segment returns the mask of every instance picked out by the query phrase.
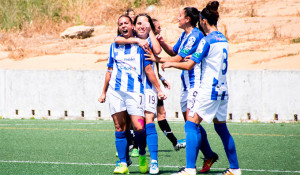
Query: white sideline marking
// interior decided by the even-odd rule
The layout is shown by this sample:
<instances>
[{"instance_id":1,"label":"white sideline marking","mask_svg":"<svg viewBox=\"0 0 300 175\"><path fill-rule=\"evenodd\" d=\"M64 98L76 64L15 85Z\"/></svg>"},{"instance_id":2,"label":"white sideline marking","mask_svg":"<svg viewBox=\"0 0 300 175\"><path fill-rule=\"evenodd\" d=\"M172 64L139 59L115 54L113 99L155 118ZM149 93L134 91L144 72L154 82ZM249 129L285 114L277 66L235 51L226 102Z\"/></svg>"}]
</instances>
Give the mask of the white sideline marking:
<instances>
[{"instance_id":1,"label":"white sideline marking","mask_svg":"<svg viewBox=\"0 0 300 175\"><path fill-rule=\"evenodd\" d=\"M115 166L115 164L111 164L93 163L88 163L70 162L53 162L35 161L27 161L7 160L0 160L0 163L21 163L38 164L51 164L68 165L77 165L100 166ZM260 170L252 169L240 169L243 171L260 172L264 172L281 173L300 173L300 169L299 171L292 171L274 170L266 170L258 169ZM174 166L164 165L160 165L160 167L167 168L179 168L183 166ZM227 168L212 168L210 169L219 170L224 170ZM139 166L137 165L130 165L133 166Z\"/></svg>"}]
</instances>

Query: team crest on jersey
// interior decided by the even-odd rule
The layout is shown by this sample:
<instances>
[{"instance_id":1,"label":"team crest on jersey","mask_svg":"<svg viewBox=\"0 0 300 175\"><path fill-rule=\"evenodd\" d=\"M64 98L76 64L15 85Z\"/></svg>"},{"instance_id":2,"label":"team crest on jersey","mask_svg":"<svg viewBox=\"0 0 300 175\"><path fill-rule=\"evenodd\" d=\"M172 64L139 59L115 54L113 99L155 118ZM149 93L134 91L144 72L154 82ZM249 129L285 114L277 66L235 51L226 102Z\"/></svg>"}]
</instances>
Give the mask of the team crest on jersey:
<instances>
[{"instance_id":1,"label":"team crest on jersey","mask_svg":"<svg viewBox=\"0 0 300 175\"><path fill-rule=\"evenodd\" d=\"M186 45L182 51L183 53L188 54L194 43L195 43L196 39L194 36L191 36L188 40L187 44Z\"/></svg>"}]
</instances>

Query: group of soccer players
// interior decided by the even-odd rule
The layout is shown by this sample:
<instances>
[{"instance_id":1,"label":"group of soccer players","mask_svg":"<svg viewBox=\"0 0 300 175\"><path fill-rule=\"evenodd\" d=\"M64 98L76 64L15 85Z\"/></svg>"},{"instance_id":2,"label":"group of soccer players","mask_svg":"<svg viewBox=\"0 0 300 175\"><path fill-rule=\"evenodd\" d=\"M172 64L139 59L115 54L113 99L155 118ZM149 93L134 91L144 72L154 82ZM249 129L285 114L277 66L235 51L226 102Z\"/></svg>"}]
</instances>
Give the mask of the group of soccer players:
<instances>
[{"instance_id":1,"label":"group of soccer players","mask_svg":"<svg viewBox=\"0 0 300 175\"><path fill-rule=\"evenodd\" d=\"M228 64L228 42L224 35L217 30L218 15L219 1L211 1L201 12L193 7L187 7L181 10L178 17L179 27L184 31L174 46L167 44L159 33L159 24L155 26L150 16L143 13L138 15L132 20L129 13L125 15L121 15L118 20L118 36L113 44L111 45L107 71L105 77L105 81L102 93L98 101L102 103L107 99L109 107L115 126L115 142L119 159L114 174L129 174L128 167L131 163L129 152L129 140L132 138L129 129L133 127L135 139L139 149L139 168L141 173L148 173L148 166L145 147L147 143L151 159L149 174L159 174L157 151L158 152L157 132L155 128L154 119L157 113L160 128L167 134L173 134L168 137L173 144L174 148L181 148L185 146L179 144L165 119L165 112L162 100L166 99L154 72L156 62L163 63L162 70L172 67L183 70L181 75L182 87L180 98L181 109L185 120L186 149L186 167L173 175L196 175L196 160L200 149L206 159L200 173L208 172L212 164L218 160L218 155L211 150L205 129L200 124L203 120L209 123L213 121L216 131L222 140L229 163L229 168L222 173L226 175L240 175L241 173L238 163L234 141L227 128L226 122L228 98L228 94L226 76ZM162 49L171 56L166 58L161 58L157 56ZM159 75L165 86L169 87L168 83ZM159 118L160 113L163 117Z\"/></svg>"}]
</instances>

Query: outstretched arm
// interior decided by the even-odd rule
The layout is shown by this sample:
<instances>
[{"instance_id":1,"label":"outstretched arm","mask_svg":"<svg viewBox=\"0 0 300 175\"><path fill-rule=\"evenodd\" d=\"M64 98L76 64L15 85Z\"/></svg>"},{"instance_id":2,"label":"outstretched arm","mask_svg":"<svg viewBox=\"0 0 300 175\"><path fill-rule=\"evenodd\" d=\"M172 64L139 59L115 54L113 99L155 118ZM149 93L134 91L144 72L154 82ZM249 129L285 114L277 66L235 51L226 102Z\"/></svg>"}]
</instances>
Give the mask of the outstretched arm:
<instances>
[{"instance_id":1,"label":"outstretched arm","mask_svg":"<svg viewBox=\"0 0 300 175\"><path fill-rule=\"evenodd\" d=\"M166 68L173 68L171 67L176 68L182 70L190 70L195 66L196 62L192 61L194 60L188 59L187 61L183 62L167 62L162 65L162 70L164 70Z\"/></svg>"},{"instance_id":2,"label":"outstretched arm","mask_svg":"<svg viewBox=\"0 0 300 175\"><path fill-rule=\"evenodd\" d=\"M103 88L102 93L98 100L100 103L104 103L106 98L106 93L108 88L109 82L111 78L111 74L113 69L114 68L108 67L107 71L105 75L105 80Z\"/></svg>"},{"instance_id":3,"label":"outstretched arm","mask_svg":"<svg viewBox=\"0 0 300 175\"><path fill-rule=\"evenodd\" d=\"M148 53L144 55L147 57L146 60L150 60L150 61L162 63L167 62L179 62L183 60L183 59L184 58L179 55L177 55L173 57L166 57L162 58L157 56L158 55L153 54L152 50L151 49L147 49L146 52Z\"/></svg>"}]
</instances>

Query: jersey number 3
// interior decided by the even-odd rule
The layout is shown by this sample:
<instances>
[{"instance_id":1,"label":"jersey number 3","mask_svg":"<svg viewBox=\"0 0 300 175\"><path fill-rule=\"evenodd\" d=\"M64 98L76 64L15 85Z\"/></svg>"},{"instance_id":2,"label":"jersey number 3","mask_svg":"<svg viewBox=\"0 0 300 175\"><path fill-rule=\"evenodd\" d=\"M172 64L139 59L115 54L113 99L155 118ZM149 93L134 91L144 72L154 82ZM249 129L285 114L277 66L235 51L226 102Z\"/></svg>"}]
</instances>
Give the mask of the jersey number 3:
<instances>
[{"instance_id":1,"label":"jersey number 3","mask_svg":"<svg viewBox=\"0 0 300 175\"><path fill-rule=\"evenodd\" d=\"M226 49L224 47L223 49L223 53L222 60L223 58L222 69L222 75L225 75L227 71L228 63L228 54Z\"/></svg>"}]
</instances>

